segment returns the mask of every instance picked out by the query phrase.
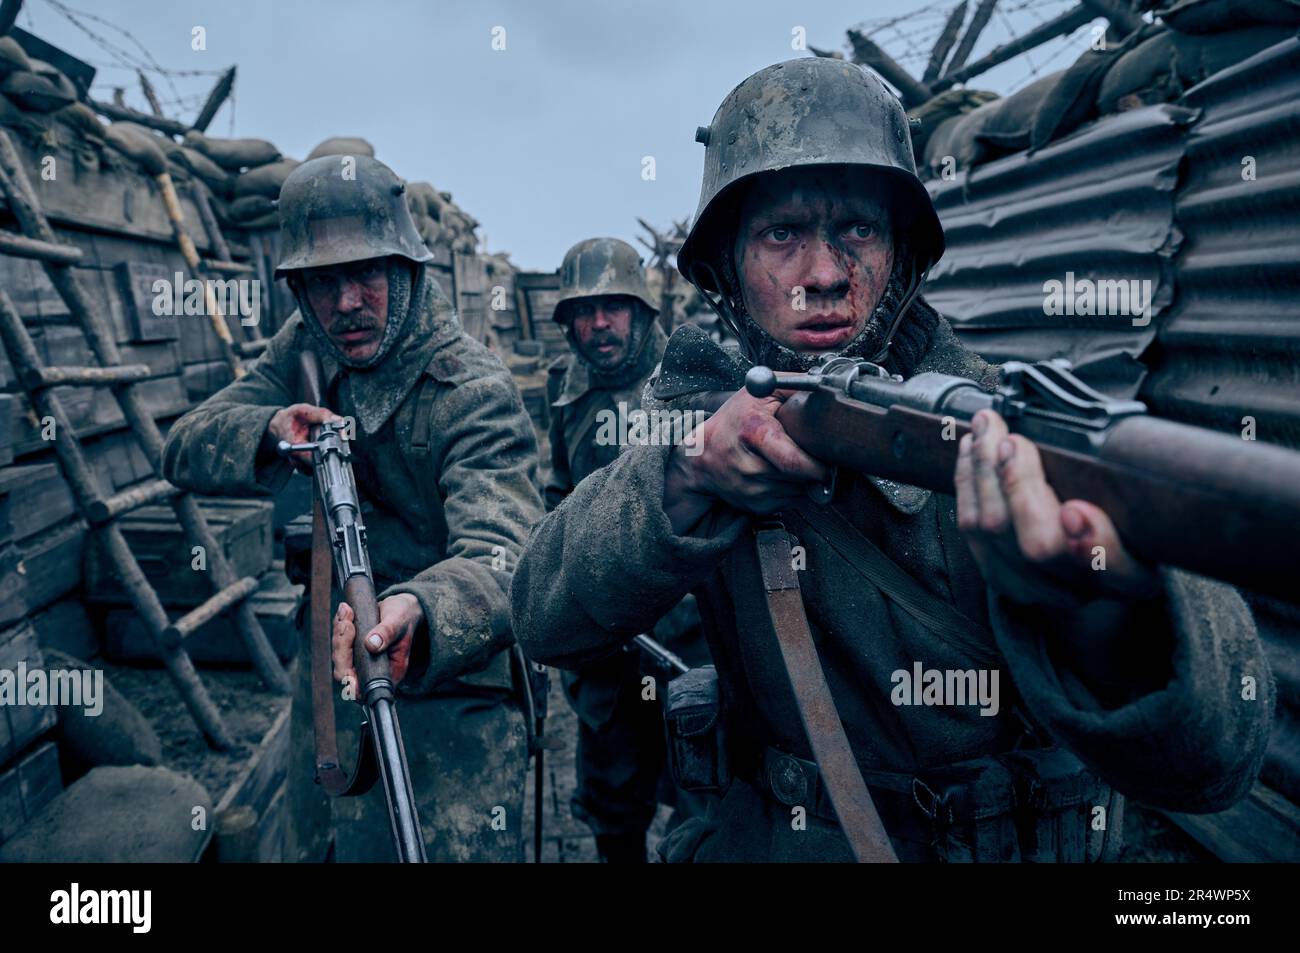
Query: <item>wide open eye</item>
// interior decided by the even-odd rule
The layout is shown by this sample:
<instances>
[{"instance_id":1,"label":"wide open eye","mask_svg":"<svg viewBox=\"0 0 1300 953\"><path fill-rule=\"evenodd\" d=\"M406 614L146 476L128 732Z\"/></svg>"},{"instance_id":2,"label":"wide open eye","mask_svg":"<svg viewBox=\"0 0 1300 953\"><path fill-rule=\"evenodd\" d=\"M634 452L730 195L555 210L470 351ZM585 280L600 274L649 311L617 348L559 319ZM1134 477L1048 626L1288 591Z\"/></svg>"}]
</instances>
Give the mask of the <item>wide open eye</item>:
<instances>
[{"instance_id":1,"label":"wide open eye","mask_svg":"<svg viewBox=\"0 0 1300 953\"><path fill-rule=\"evenodd\" d=\"M776 225L765 230L764 237L778 243L784 243L790 241L794 236L794 232L792 228L782 225Z\"/></svg>"},{"instance_id":2,"label":"wide open eye","mask_svg":"<svg viewBox=\"0 0 1300 953\"><path fill-rule=\"evenodd\" d=\"M868 241L878 237L880 232L879 228L875 223L869 222L858 222L850 227L850 235L854 238L861 241Z\"/></svg>"}]
</instances>

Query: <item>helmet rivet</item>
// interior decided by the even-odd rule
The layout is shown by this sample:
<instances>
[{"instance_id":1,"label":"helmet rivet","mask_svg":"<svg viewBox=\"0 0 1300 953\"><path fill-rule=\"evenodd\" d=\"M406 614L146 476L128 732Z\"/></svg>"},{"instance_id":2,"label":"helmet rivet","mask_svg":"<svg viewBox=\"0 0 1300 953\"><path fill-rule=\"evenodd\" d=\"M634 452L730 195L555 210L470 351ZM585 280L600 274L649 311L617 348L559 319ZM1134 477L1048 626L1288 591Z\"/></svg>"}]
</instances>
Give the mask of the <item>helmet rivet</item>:
<instances>
[{"instance_id":1,"label":"helmet rivet","mask_svg":"<svg viewBox=\"0 0 1300 953\"><path fill-rule=\"evenodd\" d=\"M728 138L728 143L733 144L737 141L737 133L733 131Z\"/></svg>"},{"instance_id":2,"label":"helmet rivet","mask_svg":"<svg viewBox=\"0 0 1300 953\"><path fill-rule=\"evenodd\" d=\"M710 136L710 127L706 126L698 126L696 132L695 137L695 141L707 146Z\"/></svg>"}]
</instances>

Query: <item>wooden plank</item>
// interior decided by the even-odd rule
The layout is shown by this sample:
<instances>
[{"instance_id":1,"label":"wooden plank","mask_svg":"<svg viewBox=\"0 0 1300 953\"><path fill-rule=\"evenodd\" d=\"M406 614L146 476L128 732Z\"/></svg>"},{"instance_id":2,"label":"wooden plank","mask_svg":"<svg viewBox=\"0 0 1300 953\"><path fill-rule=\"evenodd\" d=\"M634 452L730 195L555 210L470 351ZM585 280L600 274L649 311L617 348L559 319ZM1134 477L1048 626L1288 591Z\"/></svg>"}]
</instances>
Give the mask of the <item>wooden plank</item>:
<instances>
[{"instance_id":1,"label":"wooden plank","mask_svg":"<svg viewBox=\"0 0 1300 953\"><path fill-rule=\"evenodd\" d=\"M0 540L23 540L39 533L70 517L75 511L73 498L56 465L49 463L32 466L11 466L0 470Z\"/></svg>"},{"instance_id":2,"label":"wooden plank","mask_svg":"<svg viewBox=\"0 0 1300 953\"><path fill-rule=\"evenodd\" d=\"M23 603L24 615L47 605L80 586L84 551L89 542L86 524L78 519L25 542L20 546L21 560L16 569L25 581Z\"/></svg>"},{"instance_id":3,"label":"wooden plank","mask_svg":"<svg viewBox=\"0 0 1300 953\"><path fill-rule=\"evenodd\" d=\"M280 863L283 858L283 844L287 797L287 780L281 782L260 818L257 857L258 863Z\"/></svg>"},{"instance_id":4,"label":"wooden plank","mask_svg":"<svg viewBox=\"0 0 1300 953\"><path fill-rule=\"evenodd\" d=\"M7 762L42 734L53 729L56 723L56 709L49 705L0 705L0 717L6 718L8 723L8 742L6 748L0 751L0 763ZM24 623L0 633L0 670L8 670L16 678L21 664L29 671L42 666L43 661L35 631L30 625Z\"/></svg>"},{"instance_id":5,"label":"wooden plank","mask_svg":"<svg viewBox=\"0 0 1300 953\"><path fill-rule=\"evenodd\" d=\"M262 815L285 779L287 773L290 735L290 712L287 706L277 717L244 767L223 794L214 812L216 816L235 806L248 806Z\"/></svg>"},{"instance_id":6,"label":"wooden plank","mask_svg":"<svg viewBox=\"0 0 1300 953\"><path fill-rule=\"evenodd\" d=\"M1262 784L1257 784L1244 799L1225 811L1206 815L1163 812L1170 820L1222 861L1232 863L1274 862L1293 863L1300 861L1300 808Z\"/></svg>"},{"instance_id":7,"label":"wooden plank","mask_svg":"<svg viewBox=\"0 0 1300 953\"><path fill-rule=\"evenodd\" d=\"M56 746L50 742L45 742L6 770L0 770L0 845L16 834L60 792L62 787Z\"/></svg>"}]
</instances>

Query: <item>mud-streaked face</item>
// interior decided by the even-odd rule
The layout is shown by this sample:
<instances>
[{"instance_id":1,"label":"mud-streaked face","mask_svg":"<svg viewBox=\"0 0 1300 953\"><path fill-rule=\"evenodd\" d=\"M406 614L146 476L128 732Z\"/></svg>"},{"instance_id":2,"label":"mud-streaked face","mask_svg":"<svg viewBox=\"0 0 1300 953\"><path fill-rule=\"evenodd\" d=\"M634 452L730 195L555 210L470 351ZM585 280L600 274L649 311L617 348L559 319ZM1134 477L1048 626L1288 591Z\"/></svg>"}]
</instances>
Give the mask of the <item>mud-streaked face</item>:
<instances>
[{"instance_id":1,"label":"mud-streaked face","mask_svg":"<svg viewBox=\"0 0 1300 953\"><path fill-rule=\"evenodd\" d=\"M567 305L575 339L583 357L593 366L605 370L617 368L626 357L630 343L634 304L633 299L625 295L599 295L573 301Z\"/></svg>"},{"instance_id":2,"label":"mud-streaked face","mask_svg":"<svg viewBox=\"0 0 1300 953\"><path fill-rule=\"evenodd\" d=\"M300 273L304 291L314 314L328 337L350 361L363 362L374 356L381 343L388 316L388 258L374 258L332 266L305 269Z\"/></svg>"},{"instance_id":3,"label":"mud-streaked face","mask_svg":"<svg viewBox=\"0 0 1300 953\"><path fill-rule=\"evenodd\" d=\"M840 350L861 333L884 294L895 259L888 209L872 180L860 170L827 167L789 169L760 177L748 190L740 204L735 260L745 306L754 320L778 342L797 352L812 353Z\"/></svg>"}]
</instances>

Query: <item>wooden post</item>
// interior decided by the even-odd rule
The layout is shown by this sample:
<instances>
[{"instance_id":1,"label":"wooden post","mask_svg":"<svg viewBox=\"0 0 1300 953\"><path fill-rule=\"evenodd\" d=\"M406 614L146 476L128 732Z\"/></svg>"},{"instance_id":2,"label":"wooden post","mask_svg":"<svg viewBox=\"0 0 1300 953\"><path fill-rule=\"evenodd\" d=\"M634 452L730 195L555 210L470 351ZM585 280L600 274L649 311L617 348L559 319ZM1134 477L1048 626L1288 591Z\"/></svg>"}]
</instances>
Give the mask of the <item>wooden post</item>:
<instances>
[{"instance_id":1,"label":"wooden post","mask_svg":"<svg viewBox=\"0 0 1300 953\"><path fill-rule=\"evenodd\" d=\"M1092 10L1081 3L1079 6L1011 41L996 48L986 56L955 72L949 73L936 84L936 92L965 81L1044 43L1072 32L1089 23L1096 18Z\"/></svg>"},{"instance_id":2,"label":"wooden post","mask_svg":"<svg viewBox=\"0 0 1300 953\"><path fill-rule=\"evenodd\" d=\"M163 116L163 112L155 91L147 77L142 71L137 71L138 78L144 95L151 108L151 111L155 117L159 117Z\"/></svg>"},{"instance_id":3,"label":"wooden post","mask_svg":"<svg viewBox=\"0 0 1300 953\"><path fill-rule=\"evenodd\" d=\"M930 89L915 79L877 44L856 30L849 30L847 34L853 49L855 62L862 65L870 66L878 72L890 83L899 90L904 105L909 108L918 105L930 99L933 94Z\"/></svg>"},{"instance_id":4,"label":"wooden post","mask_svg":"<svg viewBox=\"0 0 1300 953\"><path fill-rule=\"evenodd\" d=\"M115 121L130 121L164 133L171 136L183 136L187 129L184 124L165 117L146 114L122 105L107 103L96 100L89 100L90 106L97 111Z\"/></svg>"},{"instance_id":5,"label":"wooden post","mask_svg":"<svg viewBox=\"0 0 1300 953\"><path fill-rule=\"evenodd\" d=\"M980 35L990 20L996 6L997 0L981 0L972 18L970 25L960 41L942 75L945 78L965 65Z\"/></svg>"},{"instance_id":6,"label":"wooden post","mask_svg":"<svg viewBox=\"0 0 1300 953\"><path fill-rule=\"evenodd\" d=\"M923 74L921 82L926 85L930 85L940 76L944 63L956 40L963 24L967 7L967 0L962 0L950 15L932 50L929 62Z\"/></svg>"},{"instance_id":7,"label":"wooden post","mask_svg":"<svg viewBox=\"0 0 1300 953\"><path fill-rule=\"evenodd\" d=\"M232 65L218 81L214 87L196 119L192 128L200 132L205 132L212 120L229 95L233 87L236 74L236 67Z\"/></svg>"}]
</instances>

